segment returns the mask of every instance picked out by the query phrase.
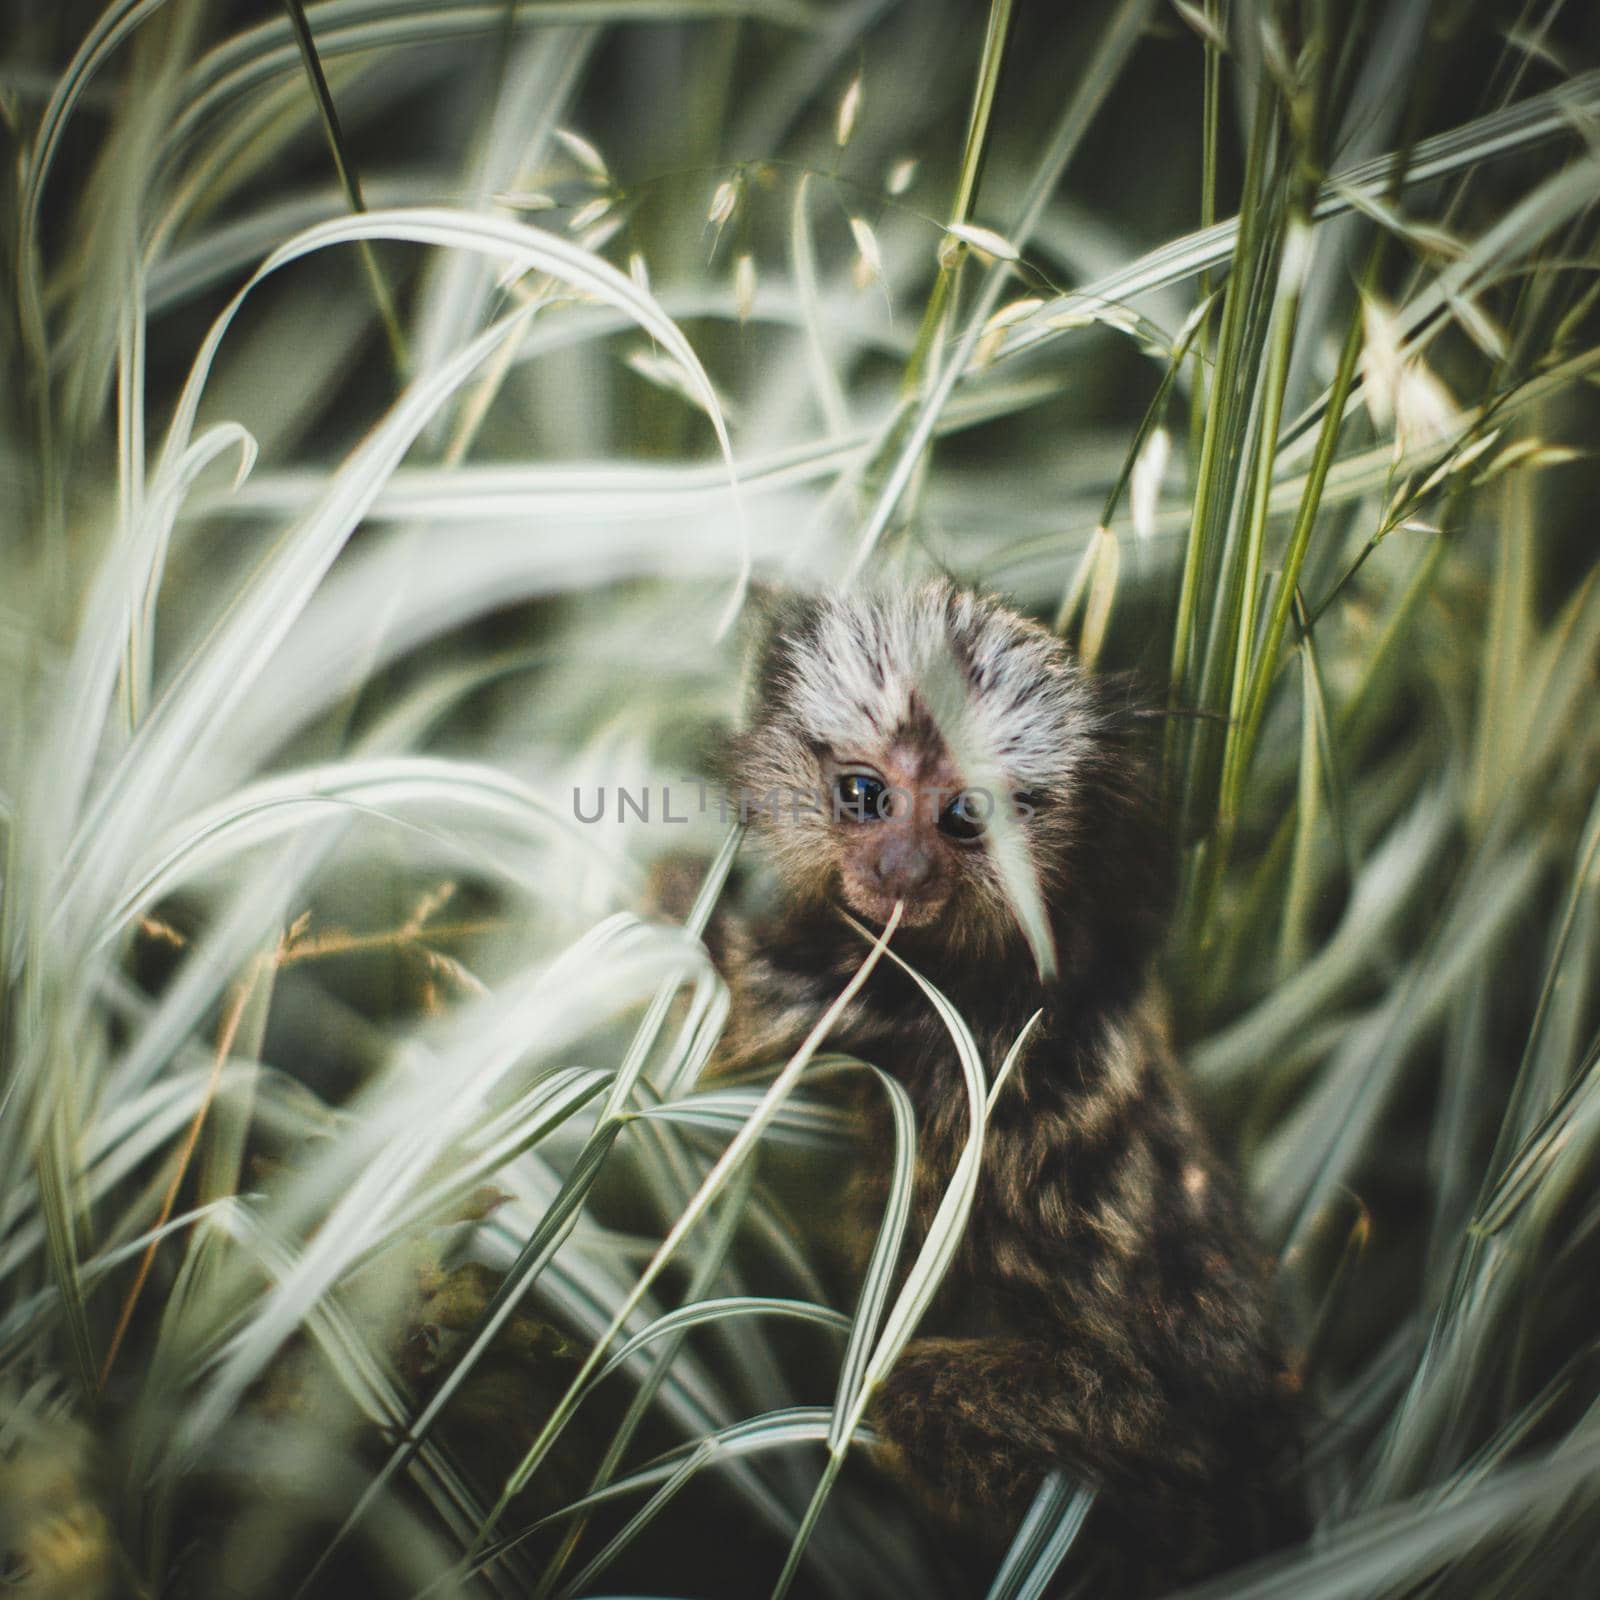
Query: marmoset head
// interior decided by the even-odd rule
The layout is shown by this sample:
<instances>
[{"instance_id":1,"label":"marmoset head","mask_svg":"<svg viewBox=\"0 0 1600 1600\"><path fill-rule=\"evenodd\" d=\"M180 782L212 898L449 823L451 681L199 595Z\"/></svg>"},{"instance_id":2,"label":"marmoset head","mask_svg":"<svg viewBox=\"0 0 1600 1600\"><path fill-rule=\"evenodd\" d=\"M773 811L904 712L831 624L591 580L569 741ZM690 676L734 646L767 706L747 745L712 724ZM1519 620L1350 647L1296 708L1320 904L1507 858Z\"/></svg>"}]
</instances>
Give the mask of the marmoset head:
<instances>
[{"instance_id":1,"label":"marmoset head","mask_svg":"<svg viewBox=\"0 0 1600 1600\"><path fill-rule=\"evenodd\" d=\"M835 902L877 926L903 901L902 927L927 930L950 951L1013 948L1021 934L999 852L1030 873L1053 923L1075 896L1104 897L1104 875L1092 861L1095 850L1127 847L1121 823L1107 831L1108 817L1136 809L1135 788L1101 695L1057 638L996 600L936 581L895 597L822 596L784 599L774 605L759 657L750 727L734 746L727 778L793 896L802 901ZM1120 917L1124 907L1077 905L1077 918Z\"/></svg>"}]
</instances>

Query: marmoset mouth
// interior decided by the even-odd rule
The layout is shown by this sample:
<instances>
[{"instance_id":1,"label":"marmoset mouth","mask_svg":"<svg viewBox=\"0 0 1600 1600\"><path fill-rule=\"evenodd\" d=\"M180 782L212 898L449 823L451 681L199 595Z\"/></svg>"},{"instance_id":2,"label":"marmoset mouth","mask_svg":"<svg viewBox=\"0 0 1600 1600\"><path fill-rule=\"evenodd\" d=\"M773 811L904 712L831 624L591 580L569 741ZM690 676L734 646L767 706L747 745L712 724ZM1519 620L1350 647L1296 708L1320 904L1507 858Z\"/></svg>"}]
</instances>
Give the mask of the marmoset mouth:
<instances>
[{"instance_id":1,"label":"marmoset mouth","mask_svg":"<svg viewBox=\"0 0 1600 1600\"><path fill-rule=\"evenodd\" d=\"M932 925L948 907L948 895L932 898L924 897L897 901L894 897L844 890L842 895L846 908L875 928L880 928L888 923L898 903L903 907L899 927L904 928L922 928Z\"/></svg>"}]
</instances>

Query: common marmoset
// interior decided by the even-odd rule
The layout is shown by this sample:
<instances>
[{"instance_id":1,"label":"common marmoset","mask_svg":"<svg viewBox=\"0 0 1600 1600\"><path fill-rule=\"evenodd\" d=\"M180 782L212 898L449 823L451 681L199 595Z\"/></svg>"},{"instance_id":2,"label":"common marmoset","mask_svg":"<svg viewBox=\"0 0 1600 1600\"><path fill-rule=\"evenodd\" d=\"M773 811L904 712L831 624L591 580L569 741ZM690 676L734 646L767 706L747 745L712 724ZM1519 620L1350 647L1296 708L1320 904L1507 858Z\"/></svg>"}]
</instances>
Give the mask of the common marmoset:
<instances>
[{"instance_id":1,"label":"common marmoset","mask_svg":"<svg viewBox=\"0 0 1600 1600\"><path fill-rule=\"evenodd\" d=\"M823 597L777 601L757 661L753 715L731 748L725 779L748 795L818 796L818 804L758 806L753 817L786 898L769 919L733 931L726 958L735 1002L726 1051L735 1063L777 1059L791 1050L860 964L865 949L839 908L878 928L903 904L892 947L956 1003L993 1072L1036 1009L1045 1014L991 1113L975 1204L939 1301L875 1398L870 1415L891 1456L925 1497L1005 1538L1049 1468L1061 1466L1099 1491L1070 1570L1095 1572L1092 1593L1140 1595L1216 1571L1304 1535L1292 1388L1269 1306L1267 1265L1247 1226L1233 1182L1207 1141L1172 1058L1150 972L1167 899L1160 832L1134 752L1132 709L1078 666L1055 636L996 601L938 581L893 598ZM967 1136L967 1098L949 1034L911 979L881 962L829 1040L897 1076L917 1109L916 1226L925 1231ZM995 804L1010 808L1048 918L1056 970L1030 952L990 847ZM972 791L954 751L981 758L992 792ZM881 1172L859 1222L868 1239L884 1195Z\"/></svg>"}]
</instances>

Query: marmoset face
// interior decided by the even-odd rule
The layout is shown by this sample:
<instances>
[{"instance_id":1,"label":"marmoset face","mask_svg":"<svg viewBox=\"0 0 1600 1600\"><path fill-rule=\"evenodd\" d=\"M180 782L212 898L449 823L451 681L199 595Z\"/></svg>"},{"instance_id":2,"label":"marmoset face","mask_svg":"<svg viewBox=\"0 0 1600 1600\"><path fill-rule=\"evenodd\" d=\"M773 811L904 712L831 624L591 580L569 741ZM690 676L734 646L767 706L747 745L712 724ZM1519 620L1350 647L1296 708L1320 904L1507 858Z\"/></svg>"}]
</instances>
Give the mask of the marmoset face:
<instances>
[{"instance_id":1,"label":"marmoset face","mask_svg":"<svg viewBox=\"0 0 1600 1600\"><path fill-rule=\"evenodd\" d=\"M903 738L883 748L824 753L818 764L832 824L840 897L855 914L874 924L886 923L896 902L903 903L902 925L914 927L933 923L959 895L964 880L986 870L981 859L997 805L1006 804L1024 825L1037 809L1027 794L997 796L991 788L968 786L941 741L925 745Z\"/></svg>"},{"instance_id":2,"label":"marmoset face","mask_svg":"<svg viewBox=\"0 0 1600 1600\"><path fill-rule=\"evenodd\" d=\"M903 927L943 929L952 945L1009 936L1017 926L993 852L997 833L1018 841L1045 897L1056 891L1073 828L1075 780L1096 749L1096 713L1079 671L1056 638L997 602L936 582L895 597L826 597L791 600L778 607L760 665L752 726L735 748L731 777L747 793L779 798L750 812L791 892L801 899L831 901L880 926L900 901Z\"/></svg>"}]
</instances>

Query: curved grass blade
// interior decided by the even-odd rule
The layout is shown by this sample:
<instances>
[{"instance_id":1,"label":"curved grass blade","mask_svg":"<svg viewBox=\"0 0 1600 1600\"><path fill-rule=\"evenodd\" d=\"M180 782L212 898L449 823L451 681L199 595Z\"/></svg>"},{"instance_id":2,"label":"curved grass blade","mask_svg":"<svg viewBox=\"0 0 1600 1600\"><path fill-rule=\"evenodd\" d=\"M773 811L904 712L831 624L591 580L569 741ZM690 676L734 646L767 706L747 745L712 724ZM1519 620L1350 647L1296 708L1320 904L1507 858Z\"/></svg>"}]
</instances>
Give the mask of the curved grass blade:
<instances>
[{"instance_id":1,"label":"curved grass blade","mask_svg":"<svg viewBox=\"0 0 1600 1600\"><path fill-rule=\"evenodd\" d=\"M718 1159L704 1181L673 1224L634 1287L614 1313L606 1330L516 1470L507 1480L476 1544L481 1547L486 1533L525 1484L569 1420L585 1383L604 1358L604 1353L712 1201L752 1152L766 1127L838 1019L873 972L901 918L898 907L854 975L822 1015L764 1095L755 1112Z\"/></svg>"},{"instance_id":2,"label":"curved grass blade","mask_svg":"<svg viewBox=\"0 0 1600 1600\"><path fill-rule=\"evenodd\" d=\"M1014 1538L985 1600L1040 1600L1072 1546L1095 1499L1095 1491L1076 1486L1059 1468L1047 1474Z\"/></svg>"}]
</instances>

